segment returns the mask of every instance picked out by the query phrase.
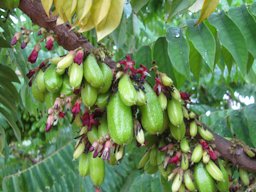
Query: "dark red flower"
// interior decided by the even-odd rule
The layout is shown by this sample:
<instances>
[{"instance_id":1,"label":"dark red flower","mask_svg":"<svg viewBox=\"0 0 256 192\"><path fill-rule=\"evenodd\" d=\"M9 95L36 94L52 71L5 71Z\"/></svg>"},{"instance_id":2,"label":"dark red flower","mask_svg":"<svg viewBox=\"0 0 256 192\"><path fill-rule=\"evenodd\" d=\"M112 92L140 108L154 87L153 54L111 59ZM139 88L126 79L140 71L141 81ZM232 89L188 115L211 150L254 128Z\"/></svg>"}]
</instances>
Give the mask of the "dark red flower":
<instances>
[{"instance_id":1,"label":"dark red flower","mask_svg":"<svg viewBox=\"0 0 256 192\"><path fill-rule=\"evenodd\" d=\"M177 164L180 162L181 153L179 152L178 152L174 155L176 156L174 156L169 159L168 163Z\"/></svg>"},{"instance_id":2,"label":"dark red flower","mask_svg":"<svg viewBox=\"0 0 256 192\"><path fill-rule=\"evenodd\" d=\"M49 50L52 50L54 41L54 38L52 36L48 36L46 39L46 43L45 47Z\"/></svg>"},{"instance_id":3,"label":"dark red flower","mask_svg":"<svg viewBox=\"0 0 256 192\"><path fill-rule=\"evenodd\" d=\"M65 113L60 111L58 115L60 119L61 118L64 118L65 117Z\"/></svg>"},{"instance_id":4,"label":"dark red flower","mask_svg":"<svg viewBox=\"0 0 256 192\"><path fill-rule=\"evenodd\" d=\"M86 110L81 118L83 126L87 126L88 131L90 131L93 125L98 125L99 122L94 118L94 114L93 113L91 114L87 111Z\"/></svg>"},{"instance_id":5,"label":"dark red flower","mask_svg":"<svg viewBox=\"0 0 256 192\"><path fill-rule=\"evenodd\" d=\"M132 60L130 55L128 55L127 54L126 59L120 61L119 63L123 65L124 65L124 70L125 72L129 70L129 68L132 72L136 72L136 69L134 68L135 64L136 63Z\"/></svg>"},{"instance_id":6,"label":"dark red flower","mask_svg":"<svg viewBox=\"0 0 256 192\"><path fill-rule=\"evenodd\" d=\"M26 48L27 44L24 40L21 44L21 49L22 49Z\"/></svg>"},{"instance_id":7,"label":"dark red flower","mask_svg":"<svg viewBox=\"0 0 256 192\"><path fill-rule=\"evenodd\" d=\"M80 114L81 108L81 101L79 100L77 100L74 105L71 111L72 111L73 116L76 116L79 112Z\"/></svg>"},{"instance_id":8,"label":"dark red flower","mask_svg":"<svg viewBox=\"0 0 256 192\"><path fill-rule=\"evenodd\" d=\"M203 149L205 150L209 148L209 147L208 143L204 140L200 140L200 143Z\"/></svg>"},{"instance_id":9,"label":"dark red flower","mask_svg":"<svg viewBox=\"0 0 256 192\"><path fill-rule=\"evenodd\" d=\"M145 76L150 76L148 72L148 71L147 67L141 64L140 66L141 67L137 69L136 72L137 73L141 75L141 80L143 80L147 77Z\"/></svg>"},{"instance_id":10,"label":"dark red flower","mask_svg":"<svg viewBox=\"0 0 256 192\"><path fill-rule=\"evenodd\" d=\"M210 148L209 150L208 148L208 153L211 159L213 160L217 160L218 158L215 152L216 151L214 151Z\"/></svg>"},{"instance_id":11,"label":"dark red flower","mask_svg":"<svg viewBox=\"0 0 256 192\"><path fill-rule=\"evenodd\" d=\"M155 84L153 88L154 90L157 94L158 96L162 91L163 93L163 91L165 88L160 79L161 78L155 78Z\"/></svg>"},{"instance_id":12,"label":"dark red flower","mask_svg":"<svg viewBox=\"0 0 256 192\"><path fill-rule=\"evenodd\" d=\"M28 58L28 61L31 63L35 63L38 57L38 54L40 49L40 45L37 44L32 51Z\"/></svg>"},{"instance_id":13,"label":"dark red flower","mask_svg":"<svg viewBox=\"0 0 256 192\"><path fill-rule=\"evenodd\" d=\"M83 50L79 50L78 52L77 50L75 57L74 58L74 62L78 64L79 65L83 62L84 56L84 51Z\"/></svg>"},{"instance_id":14,"label":"dark red flower","mask_svg":"<svg viewBox=\"0 0 256 192\"><path fill-rule=\"evenodd\" d=\"M33 69L31 70L29 70L29 71L26 75L29 79L34 75L36 71Z\"/></svg>"},{"instance_id":15,"label":"dark red flower","mask_svg":"<svg viewBox=\"0 0 256 192\"><path fill-rule=\"evenodd\" d=\"M190 94L189 94L185 92L180 92L180 97L181 95L182 100L187 101L191 100L190 99Z\"/></svg>"}]
</instances>

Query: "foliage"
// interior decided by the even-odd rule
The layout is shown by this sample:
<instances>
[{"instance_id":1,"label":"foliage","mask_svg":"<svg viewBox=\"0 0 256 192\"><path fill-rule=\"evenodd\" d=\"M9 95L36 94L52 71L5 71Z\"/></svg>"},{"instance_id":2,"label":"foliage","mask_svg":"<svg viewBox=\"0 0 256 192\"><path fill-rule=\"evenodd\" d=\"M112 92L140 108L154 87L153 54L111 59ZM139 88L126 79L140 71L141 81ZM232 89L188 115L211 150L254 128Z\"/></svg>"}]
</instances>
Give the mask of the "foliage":
<instances>
[{"instance_id":1,"label":"foliage","mask_svg":"<svg viewBox=\"0 0 256 192\"><path fill-rule=\"evenodd\" d=\"M255 19L256 13L256 3L249 5L238 3L228 1L229 11L221 11L223 5L219 5L220 13L215 13L207 20L196 26L194 25L199 17L199 13L187 14L187 10L195 1L175 1L171 4L162 5L156 1L143 0L141 1L131 1L131 5L126 5L121 23L117 29L107 38L102 41L105 46L113 51L116 60L120 60L128 53L132 53L137 64L144 64L152 68L152 63L157 64L160 70L166 72L174 81L176 85L185 91L190 91L195 102L191 105L191 109L202 115L201 120L211 127L215 132L223 136L239 138L251 146L256 147L254 115L256 109L254 104L246 106L241 100L239 96L251 96L255 98L256 89L255 68L254 59L256 55L256 45L254 34L256 27ZM35 191L39 190L44 191L76 191L93 190L90 180L79 177L76 168L77 162L72 160L73 145L71 141L76 134L70 127L67 122L62 122L67 127L54 132L51 136L44 135L40 142L24 131L20 113L28 113L32 115L38 115L38 108L44 113L44 107L36 103L27 84L26 73L31 67L27 65L26 59L33 46L29 46L25 51L8 48L11 37L21 24L20 20L15 27L10 19L1 17L0 24L0 40L1 44L0 55L1 60L0 81L0 110L2 117L1 136L5 135L2 130L8 130L12 127L16 137L33 141L27 149L21 142L14 142L14 147L7 145L4 152L6 157L1 159L1 175L3 191ZM104 183L104 191L150 191L163 190L160 185L160 179L157 174L152 176L141 173L136 167L137 160L143 154L129 149L125 158L120 165L113 168L107 165L107 176ZM15 148L28 154L34 151L33 159L39 158L39 162L26 161L21 163L18 156L11 155ZM238 110L233 110L229 102L241 104L242 108ZM95 43L95 34L93 31L84 34ZM32 27L31 22L26 19L25 26L36 31L39 27ZM52 55L44 50L39 57L45 59ZM17 10L11 13L15 18L19 18L23 14ZM167 9L169 11L167 24L164 18ZM59 48L55 51L60 54L65 53L63 49ZM0 9L0 15L6 15L9 13ZM20 79L14 74L15 69L19 71ZM37 41L36 32L31 41ZM39 147L44 146L39 153L35 153ZM8 143L13 142L13 137L9 137ZM204 114L208 111L212 112L209 116ZM229 99L222 99L228 94ZM11 102L4 98L12 98ZM4 123L5 118L10 125Z\"/></svg>"}]
</instances>

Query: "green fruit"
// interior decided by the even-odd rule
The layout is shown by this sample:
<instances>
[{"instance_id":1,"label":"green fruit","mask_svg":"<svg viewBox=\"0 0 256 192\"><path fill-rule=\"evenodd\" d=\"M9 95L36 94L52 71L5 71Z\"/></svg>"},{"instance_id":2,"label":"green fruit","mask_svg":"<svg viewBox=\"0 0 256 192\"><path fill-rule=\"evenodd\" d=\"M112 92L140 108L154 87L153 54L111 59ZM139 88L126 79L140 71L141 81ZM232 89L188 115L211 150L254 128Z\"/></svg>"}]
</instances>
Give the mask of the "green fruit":
<instances>
[{"instance_id":1,"label":"green fruit","mask_svg":"<svg viewBox=\"0 0 256 192\"><path fill-rule=\"evenodd\" d=\"M54 92L58 92L62 85L62 78L61 76L57 74L55 70L56 66L52 65L45 71L44 77L46 88L48 91L54 93Z\"/></svg>"},{"instance_id":2,"label":"green fruit","mask_svg":"<svg viewBox=\"0 0 256 192\"><path fill-rule=\"evenodd\" d=\"M73 90L70 84L68 76L66 76L63 78L63 82L62 87L60 93L62 95L68 96L72 95L73 91Z\"/></svg>"},{"instance_id":3,"label":"green fruit","mask_svg":"<svg viewBox=\"0 0 256 192\"><path fill-rule=\"evenodd\" d=\"M139 162L138 166L136 167L139 169L143 168L149 160L150 156L150 151L146 151L146 152L142 157Z\"/></svg>"},{"instance_id":4,"label":"green fruit","mask_svg":"<svg viewBox=\"0 0 256 192\"><path fill-rule=\"evenodd\" d=\"M138 92L137 90L137 98L136 105L141 106L146 104L146 96L144 92L143 92L140 88Z\"/></svg>"},{"instance_id":5,"label":"green fruit","mask_svg":"<svg viewBox=\"0 0 256 192\"><path fill-rule=\"evenodd\" d=\"M91 83L89 84L96 88L100 88L103 84L104 83L104 79L103 74L94 56L91 53L86 59L84 63L84 68L83 73L84 71L84 76L87 82Z\"/></svg>"},{"instance_id":6,"label":"green fruit","mask_svg":"<svg viewBox=\"0 0 256 192\"><path fill-rule=\"evenodd\" d=\"M217 181L224 181L224 177L221 171L217 165L211 160L206 164L205 168L206 166L206 169L211 176Z\"/></svg>"},{"instance_id":7,"label":"green fruit","mask_svg":"<svg viewBox=\"0 0 256 192\"><path fill-rule=\"evenodd\" d=\"M174 99L173 99L169 101L168 100L167 112L168 110L168 115L170 122L174 125L178 127L183 123L183 115L182 106L180 102Z\"/></svg>"},{"instance_id":8,"label":"green fruit","mask_svg":"<svg viewBox=\"0 0 256 192\"><path fill-rule=\"evenodd\" d=\"M190 124L190 130L189 128L190 134L190 135L192 138L196 136L198 131L198 129L197 125L195 121L192 121Z\"/></svg>"},{"instance_id":9,"label":"green fruit","mask_svg":"<svg viewBox=\"0 0 256 192\"><path fill-rule=\"evenodd\" d=\"M194 177L196 184L197 188L199 191L200 192L214 192L216 191L215 186L215 184L213 179L209 174L204 167L205 166L201 163L200 163L196 165L194 169Z\"/></svg>"},{"instance_id":10,"label":"green fruit","mask_svg":"<svg viewBox=\"0 0 256 192\"><path fill-rule=\"evenodd\" d=\"M185 138L183 138L180 143L180 147L182 152L186 153L190 151L190 147L187 139Z\"/></svg>"},{"instance_id":11,"label":"green fruit","mask_svg":"<svg viewBox=\"0 0 256 192\"><path fill-rule=\"evenodd\" d=\"M54 93L48 92L47 94L46 92L45 101L46 107L49 108L53 106L56 99L58 95L58 93Z\"/></svg>"},{"instance_id":12,"label":"green fruit","mask_svg":"<svg viewBox=\"0 0 256 192\"><path fill-rule=\"evenodd\" d=\"M44 72L41 70L40 69L36 77L35 81L37 81L37 84L38 88L41 92L45 92L46 90L46 88L44 80Z\"/></svg>"},{"instance_id":13,"label":"green fruit","mask_svg":"<svg viewBox=\"0 0 256 192\"><path fill-rule=\"evenodd\" d=\"M83 77L83 64L77 65L79 64L74 63L70 66L69 77L69 81L72 88L75 89L80 87Z\"/></svg>"},{"instance_id":14,"label":"green fruit","mask_svg":"<svg viewBox=\"0 0 256 192\"><path fill-rule=\"evenodd\" d=\"M229 180L229 176L227 171L224 166L222 160L218 160L219 166L221 171L223 175L224 180L222 181L217 182L217 187L220 192L225 192L229 191L230 184Z\"/></svg>"},{"instance_id":15,"label":"green fruit","mask_svg":"<svg viewBox=\"0 0 256 192\"><path fill-rule=\"evenodd\" d=\"M191 157L191 161L194 163L198 163L201 159L203 155L203 149L201 145L202 144L197 144L192 153Z\"/></svg>"},{"instance_id":16,"label":"green fruit","mask_svg":"<svg viewBox=\"0 0 256 192\"><path fill-rule=\"evenodd\" d=\"M119 95L119 93L117 93L112 96L111 95L110 101L107 107L107 119L109 131L111 137L114 142L120 145L125 144L131 141L133 137L133 121L131 108L125 105L122 101Z\"/></svg>"},{"instance_id":17,"label":"green fruit","mask_svg":"<svg viewBox=\"0 0 256 192\"><path fill-rule=\"evenodd\" d=\"M70 66L73 62L74 56L74 52L72 51L73 52L69 52L67 55L60 59L60 60L57 64L57 68L55 69L60 70L64 70Z\"/></svg>"},{"instance_id":18,"label":"green fruit","mask_svg":"<svg viewBox=\"0 0 256 192\"><path fill-rule=\"evenodd\" d=\"M135 105L137 101L137 92L129 76L130 75L125 74L120 80L118 84L118 86L119 94L121 99L125 105L130 106Z\"/></svg>"},{"instance_id":19,"label":"green fruit","mask_svg":"<svg viewBox=\"0 0 256 192\"><path fill-rule=\"evenodd\" d=\"M158 166L154 165L151 164L150 161L147 161L147 162L144 167L144 171L148 173L149 174L153 174L157 172L158 170Z\"/></svg>"},{"instance_id":20,"label":"green fruit","mask_svg":"<svg viewBox=\"0 0 256 192\"><path fill-rule=\"evenodd\" d=\"M98 108L99 107L101 109L103 109L107 106L109 97L109 93L105 93L107 94L101 94L97 96L96 104Z\"/></svg>"},{"instance_id":21,"label":"green fruit","mask_svg":"<svg viewBox=\"0 0 256 192\"><path fill-rule=\"evenodd\" d=\"M250 183L249 175L247 171L241 168L239 170L239 176L242 182L245 186L248 186Z\"/></svg>"},{"instance_id":22,"label":"green fruit","mask_svg":"<svg viewBox=\"0 0 256 192\"><path fill-rule=\"evenodd\" d=\"M162 110L159 102L157 96L151 87L147 84L144 85L145 89L146 97L147 101L146 104L140 107L141 115L141 122L143 127L148 133L153 134L158 134L163 132L165 128L163 125L164 121L163 118L163 112Z\"/></svg>"},{"instance_id":23,"label":"green fruit","mask_svg":"<svg viewBox=\"0 0 256 192\"><path fill-rule=\"evenodd\" d=\"M98 132L97 128L94 126L93 126L91 130L92 131L88 131L87 136L90 143L92 144L99 139Z\"/></svg>"},{"instance_id":24,"label":"green fruit","mask_svg":"<svg viewBox=\"0 0 256 192\"><path fill-rule=\"evenodd\" d=\"M161 92L158 97L159 102L161 107L163 111L167 108L167 98L163 92Z\"/></svg>"},{"instance_id":25,"label":"green fruit","mask_svg":"<svg viewBox=\"0 0 256 192\"><path fill-rule=\"evenodd\" d=\"M113 77L113 73L109 66L103 63L99 64L99 66L102 72L103 76L103 85L100 87L99 92L100 93L106 93L108 91L112 84Z\"/></svg>"},{"instance_id":26,"label":"green fruit","mask_svg":"<svg viewBox=\"0 0 256 192\"><path fill-rule=\"evenodd\" d=\"M157 148L155 147L153 147L150 152L150 154L149 161L151 165L156 166L157 164L157 153L158 155Z\"/></svg>"},{"instance_id":27,"label":"green fruit","mask_svg":"<svg viewBox=\"0 0 256 192\"><path fill-rule=\"evenodd\" d=\"M98 127L98 136L99 138L104 137L108 134L108 127L106 118L103 117L102 119L101 117L100 124Z\"/></svg>"},{"instance_id":28,"label":"green fruit","mask_svg":"<svg viewBox=\"0 0 256 192\"><path fill-rule=\"evenodd\" d=\"M35 99L41 102L43 102L45 98L45 96L44 92L41 92L38 87L37 85L37 81L34 81L32 85L32 94Z\"/></svg>"},{"instance_id":29,"label":"green fruit","mask_svg":"<svg viewBox=\"0 0 256 192\"><path fill-rule=\"evenodd\" d=\"M84 104L86 106L90 108L91 107L96 103L97 97L97 92L96 88L92 87L90 84L86 83L85 84L82 89L81 92L81 97Z\"/></svg>"},{"instance_id":30,"label":"green fruit","mask_svg":"<svg viewBox=\"0 0 256 192\"><path fill-rule=\"evenodd\" d=\"M186 132L186 128L184 122L178 127L174 126L171 122L169 125L171 134L173 137L174 138L179 141L181 141L184 137Z\"/></svg>"},{"instance_id":31,"label":"green fruit","mask_svg":"<svg viewBox=\"0 0 256 192\"><path fill-rule=\"evenodd\" d=\"M90 152L89 167L89 171L90 177L92 181L95 186L99 186L103 183L105 175L105 165L103 159L99 158L100 157L93 158L92 152L91 154Z\"/></svg>"},{"instance_id":32,"label":"green fruit","mask_svg":"<svg viewBox=\"0 0 256 192\"><path fill-rule=\"evenodd\" d=\"M80 156L79 161L79 167L78 165L79 174L84 177L88 175L89 173L89 159L87 155L88 154L84 154L84 153Z\"/></svg>"}]
</instances>

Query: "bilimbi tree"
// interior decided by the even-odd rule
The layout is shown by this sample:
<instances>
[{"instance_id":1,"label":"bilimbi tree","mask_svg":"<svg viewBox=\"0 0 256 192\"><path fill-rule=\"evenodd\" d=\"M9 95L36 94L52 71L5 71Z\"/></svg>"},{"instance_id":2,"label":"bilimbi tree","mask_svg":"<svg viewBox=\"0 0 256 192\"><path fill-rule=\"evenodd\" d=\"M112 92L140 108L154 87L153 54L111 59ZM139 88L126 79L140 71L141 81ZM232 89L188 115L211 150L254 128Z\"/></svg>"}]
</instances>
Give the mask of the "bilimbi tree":
<instances>
[{"instance_id":1,"label":"bilimbi tree","mask_svg":"<svg viewBox=\"0 0 256 192\"><path fill-rule=\"evenodd\" d=\"M8 47L7 41L12 45L8 50L12 59L18 55L25 55L26 62L16 59L16 74L7 65L1 65L0 100L1 104L0 111L14 132L18 142L11 143L5 128L1 129L1 149L11 148L10 153L17 153L16 149L23 138L34 141L36 137L43 136L41 149L31 149L26 157L31 158L31 154L39 150L41 155L35 154L32 163L36 165L14 174L4 175L2 183L3 191L82 191L86 190L105 191L198 191L203 192L256 191L256 182L254 176L256 169L255 149L256 143L255 104L248 105L241 99L255 95L255 74L256 40L254 36L256 29L256 4L252 2L236 2L228 1L220 4L218 0L191 1L183 0L129 0L5 0L0 2L1 10L2 47ZM68 130L69 142L49 156L35 161L40 155L47 156L46 150L57 140L62 140L59 130ZM10 32L10 28L15 29L9 16L19 17L19 14L28 16L37 27L25 24L16 32ZM20 92L22 98L26 101L23 107L17 108L20 99L14 95L18 94L12 82L20 82L16 75L19 73L24 82ZM27 122L31 122L25 131L18 130ZM238 103L241 109L233 110L234 103ZM37 110L26 110L27 103ZM13 115L17 110L22 111L23 115ZM23 94L24 87L29 87Z\"/></svg>"}]
</instances>

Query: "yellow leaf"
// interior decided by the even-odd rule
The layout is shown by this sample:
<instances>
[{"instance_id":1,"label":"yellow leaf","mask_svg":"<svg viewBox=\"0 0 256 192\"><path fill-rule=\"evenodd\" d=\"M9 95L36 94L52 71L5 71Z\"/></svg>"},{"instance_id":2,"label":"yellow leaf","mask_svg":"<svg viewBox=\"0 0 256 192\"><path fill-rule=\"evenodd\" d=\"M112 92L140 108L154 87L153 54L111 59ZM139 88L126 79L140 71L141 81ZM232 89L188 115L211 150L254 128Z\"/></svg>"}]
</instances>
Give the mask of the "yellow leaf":
<instances>
[{"instance_id":1,"label":"yellow leaf","mask_svg":"<svg viewBox=\"0 0 256 192\"><path fill-rule=\"evenodd\" d=\"M96 26L97 40L99 41L112 32L116 29L120 22L122 16L124 5L124 0L112 0L109 12L107 16L100 24Z\"/></svg>"},{"instance_id":2,"label":"yellow leaf","mask_svg":"<svg viewBox=\"0 0 256 192\"><path fill-rule=\"evenodd\" d=\"M77 3L77 0L73 0L72 3L71 10L71 14L72 16L75 12L77 5L78 1Z\"/></svg>"},{"instance_id":3,"label":"yellow leaf","mask_svg":"<svg viewBox=\"0 0 256 192\"><path fill-rule=\"evenodd\" d=\"M49 17L49 15L50 9L53 3L53 0L41 0L42 5L48 17Z\"/></svg>"},{"instance_id":4,"label":"yellow leaf","mask_svg":"<svg viewBox=\"0 0 256 192\"><path fill-rule=\"evenodd\" d=\"M82 20L88 15L93 3L93 0L86 0L83 7L82 12L81 18L78 20L81 21Z\"/></svg>"},{"instance_id":5,"label":"yellow leaf","mask_svg":"<svg viewBox=\"0 0 256 192\"><path fill-rule=\"evenodd\" d=\"M111 3L111 0L96 0L98 1L94 1L93 5L92 10L94 25L96 26L102 21L103 21L108 14ZM112 0L112 2L114 1L116 0Z\"/></svg>"},{"instance_id":6,"label":"yellow leaf","mask_svg":"<svg viewBox=\"0 0 256 192\"><path fill-rule=\"evenodd\" d=\"M66 19L64 18L63 17L64 21L68 20L71 24L72 16L73 16L71 11L72 5L72 0L65 0L65 3L62 4L64 4L62 8L62 10L64 14L66 17Z\"/></svg>"},{"instance_id":7,"label":"yellow leaf","mask_svg":"<svg viewBox=\"0 0 256 192\"><path fill-rule=\"evenodd\" d=\"M94 23L93 20L88 18L86 23L85 24L81 23L83 24L81 25L79 30L77 31L80 33L86 32L90 30L94 27Z\"/></svg>"},{"instance_id":8,"label":"yellow leaf","mask_svg":"<svg viewBox=\"0 0 256 192\"><path fill-rule=\"evenodd\" d=\"M216 8L219 2L219 0L204 0L204 2L201 12L200 17L197 22L196 24L197 24L201 23L204 19L208 18L211 14Z\"/></svg>"}]
</instances>

